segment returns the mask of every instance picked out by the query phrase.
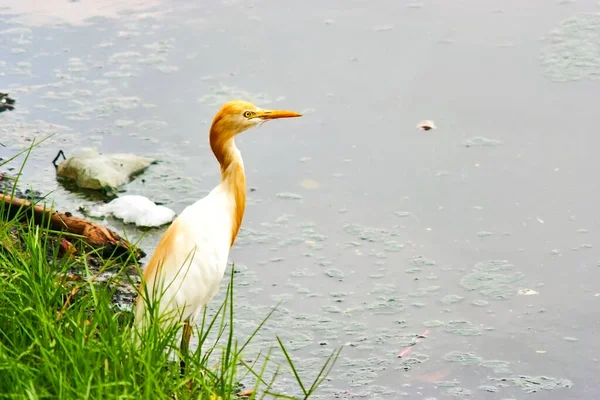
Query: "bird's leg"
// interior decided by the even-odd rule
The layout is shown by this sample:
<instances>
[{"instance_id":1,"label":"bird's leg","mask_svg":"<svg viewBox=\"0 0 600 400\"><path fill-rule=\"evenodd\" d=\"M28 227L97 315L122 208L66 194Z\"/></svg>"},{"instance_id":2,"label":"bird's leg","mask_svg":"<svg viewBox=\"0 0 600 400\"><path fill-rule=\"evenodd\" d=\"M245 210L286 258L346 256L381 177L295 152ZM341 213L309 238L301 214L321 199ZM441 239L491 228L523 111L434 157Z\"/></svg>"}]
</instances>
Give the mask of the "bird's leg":
<instances>
[{"instance_id":1,"label":"bird's leg","mask_svg":"<svg viewBox=\"0 0 600 400\"><path fill-rule=\"evenodd\" d=\"M188 355L189 351L189 344L192 332L192 328L189 318L184 321L183 333L180 347L181 351L180 372L182 377L184 376L185 368L185 359Z\"/></svg>"}]
</instances>

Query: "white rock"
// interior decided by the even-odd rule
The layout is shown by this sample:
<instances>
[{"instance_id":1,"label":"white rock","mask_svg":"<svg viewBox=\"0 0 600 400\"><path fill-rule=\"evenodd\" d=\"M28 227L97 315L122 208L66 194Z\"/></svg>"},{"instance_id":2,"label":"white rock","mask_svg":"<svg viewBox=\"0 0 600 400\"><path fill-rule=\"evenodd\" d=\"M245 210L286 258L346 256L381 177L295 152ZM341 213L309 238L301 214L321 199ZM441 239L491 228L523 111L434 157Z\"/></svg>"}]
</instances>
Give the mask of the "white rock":
<instances>
[{"instance_id":1,"label":"white rock","mask_svg":"<svg viewBox=\"0 0 600 400\"><path fill-rule=\"evenodd\" d=\"M126 195L117 198L106 204L101 206L90 212L90 216L99 217L111 215L116 218L121 220L125 223L132 223L139 227L157 227L171 222L177 214L172 210L164 206L157 205L146 197L137 195Z\"/></svg>"},{"instance_id":2,"label":"white rock","mask_svg":"<svg viewBox=\"0 0 600 400\"><path fill-rule=\"evenodd\" d=\"M133 176L138 174L144 170L155 161L154 159L137 156L133 154L124 153L110 154L101 154L92 149L86 148L79 153L61 162L57 168L57 175L67 179L73 180L79 187L84 188L98 190L107 188L115 189L127 183Z\"/></svg>"}]
</instances>

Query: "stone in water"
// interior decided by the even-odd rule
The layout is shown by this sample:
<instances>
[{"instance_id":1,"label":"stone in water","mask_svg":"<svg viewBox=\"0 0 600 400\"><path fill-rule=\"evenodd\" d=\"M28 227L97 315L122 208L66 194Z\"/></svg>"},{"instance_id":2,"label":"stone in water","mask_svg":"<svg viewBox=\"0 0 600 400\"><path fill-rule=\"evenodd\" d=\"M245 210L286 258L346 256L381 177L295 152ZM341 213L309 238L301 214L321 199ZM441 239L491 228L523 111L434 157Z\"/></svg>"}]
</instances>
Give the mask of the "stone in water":
<instances>
[{"instance_id":1,"label":"stone in water","mask_svg":"<svg viewBox=\"0 0 600 400\"><path fill-rule=\"evenodd\" d=\"M57 175L64 178L74 181L79 187L94 190L115 189L127 183L136 175L143 171L156 160L127 153L107 154L101 154L92 149L84 149L81 153L62 161L57 168Z\"/></svg>"}]
</instances>

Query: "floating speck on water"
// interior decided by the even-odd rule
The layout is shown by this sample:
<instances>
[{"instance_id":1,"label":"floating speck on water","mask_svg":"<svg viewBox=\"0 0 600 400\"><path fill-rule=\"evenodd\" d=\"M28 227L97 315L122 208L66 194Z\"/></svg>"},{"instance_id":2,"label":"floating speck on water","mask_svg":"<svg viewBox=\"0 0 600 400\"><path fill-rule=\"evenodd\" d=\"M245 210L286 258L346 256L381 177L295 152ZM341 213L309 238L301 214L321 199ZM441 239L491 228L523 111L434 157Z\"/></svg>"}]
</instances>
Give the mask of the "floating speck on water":
<instances>
[{"instance_id":1,"label":"floating speck on water","mask_svg":"<svg viewBox=\"0 0 600 400\"><path fill-rule=\"evenodd\" d=\"M498 392L498 388L494 386L484 385L480 386L479 385L478 389L484 391L492 393L494 393Z\"/></svg>"},{"instance_id":2,"label":"floating speck on water","mask_svg":"<svg viewBox=\"0 0 600 400\"><path fill-rule=\"evenodd\" d=\"M446 393L451 396L456 397L465 397L470 396L472 392L469 389L457 387L453 387L453 388L448 389Z\"/></svg>"},{"instance_id":3,"label":"floating speck on water","mask_svg":"<svg viewBox=\"0 0 600 400\"><path fill-rule=\"evenodd\" d=\"M445 304L453 304L461 302L463 299L464 301L464 297L457 295L445 295L441 300L442 303Z\"/></svg>"},{"instance_id":4,"label":"floating speck on water","mask_svg":"<svg viewBox=\"0 0 600 400\"><path fill-rule=\"evenodd\" d=\"M142 54L138 52L131 51L127 51L125 52L119 52L115 53L108 58L108 62L111 63L129 63L133 61L135 59L142 57Z\"/></svg>"},{"instance_id":5,"label":"floating speck on water","mask_svg":"<svg viewBox=\"0 0 600 400\"><path fill-rule=\"evenodd\" d=\"M16 54L21 54L26 52L26 50L22 48L12 48L11 50L11 54L18 55Z\"/></svg>"},{"instance_id":6,"label":"floating speck on water","mask_svg":"<svg viewBox=\"0 0 600 400\"><path fill-rule=\"evenodd\" d=\"M143 121L138 124L137 127L142 130L145 131L153 131L162 130L168 127L168 126L167 122L154 120L146 120L148 121Z\"/></svg>"},{"instance_id":7,"label":"floating speck on water","mask_svg":"<svg viewBox=\"0 0 600 400\"><path fill-rule=\"evenodd\" d=\"M461 383L458 381L437 381L433 383L439 387L456 387Z\"/></svg>"},{"instance_id":8,"label":"floating speck on water","mask_svg":"<svg viewBox=\"0 0 600 400\"><path fill-rule=\"evenodd\" d=\"M136 122L135 121L129 120L116 120L115 123L116 126L122 128L132 125Z\"/></svg>"},{"instance_id":9,"label":"floating speck on water","mask_svg":"<svg viewBox=\"0 0 600 400\"><path fill-rule=\"evenodd\" d=\"M330 305L324 305L326 306L322 306L321 309L326 312L329 313L337 314L342 313L342 310L338 307Z\"/></svg>"},{"instance_id":10,"label":"floating speck on water","mask_svg":"<svg viewBox=\"0 0 600 400\"><path fill-rule=\"evenodd\" d=\"M527 295L525 296L531 295L535 295L540 294L536 291L531 289L519 289L518 292L519 295Z\"/></svg>"},{"instance_id":11,"label":"floating speck on water","mask_svg":"<svg viewBox=\"0 0 600 400\"><path fill-rule=\"evenodd\" d=\"M552 255L558 255L562 254L559 252L561 251L557 249L553 249L551 252Z\"/></svg>"},{"instance_id":12,"label":"floating speck on water","mask_svg":"<svg viewBox=\"0 0 600 400\"><path fill-rule=\"evenodd\" d=\"M467 147L485 147L487 146L492 147L501 145L501 142L499 140L486 138L481 136L477 136L472 138L471 138L464 141L463 144Z\"/></svg>"},{"instance_id":13,"label":"floating speck on water","mask_svg":"<svg viewBox=\"0 0 600 400\"><path fill-rule=\"evenodd\" d=\"M422 271L422 268L416 267L412 268L410 268L405 270L405 272L409 274L413 274L418 273Z\"/></svg>"},{"instance_id":14,"label":"floating speck on water","mask_svg":"<svg viewBox=\"0 0 600 400\"><path fill-rule=\"evenodd\" d=\"M177 72L179 69L180 68L174 65L159 65L155 68L159 71L165 73L170 73Z\"/></svg>"},{"instance_id":15,"label":"floating speck on water","mask_svg":"<svg viewBox=\"0 0 600 400\"><path fill-rule=\"evenodd\" d=\"M464 336L474 336L481 335L481 329L477 326L467 321L450 321L445 324L445 331L449 333Z\"/></svg>"},{"instance_id":16,"label":"floating speck on water","mask_svg":"<svg viewBox=\"0 0 600 400\"><path fill-rule=\"evenodd\" d=\"M109 71L103 74L103 76L107 78L127 78L135 76L132 72L128 71Z\"/></svg>"},{"instance_id":17,"label":"floating speck on water","mask_svg":"<svg viewBox=\"0 0 600 400\"><path fill-rule=\"evenodd\" d=\"M442 326L444 325L444 322L439 320L429 320L431 321L427 321L423 322L423 325L426 327L430 328Z\"/></svg>"},{"instance_id":18,"label":"floating speck on water","mask_svg":"<svg viewBox=\"0 0 600 400\"><path fill-rule=\"evenodd\" d=\"M436 262L432 260L427 259L422 256L414 256L410 261L410 263L418 267L423 266L435 266Z\"/></svg>"},{"instance_id":19,"label":"floating speck on water","mask_svg":"<svg viewBox=\"0 0 600 400\"><path fill-rule=\"evenodd\" d=\"M527 393L535 393L542 390L547 391L562 388L571 388L573 384L570 380L545 376L530 376L523 375L515 377L491 378L494 381L511 383L515 386L520 388Z\"/></svg>"},{"instance_id":20,"label":"floating speck on water","mask_svg":"<svg viewBox=\"0 0 600 400\"><path fill-rule=\"evenodd\" d=\"M302 196L299 195L294 193L284 192L279 192L281 193L277 193L276 196L282 199L291 200L302 200Z\"/></svg>"},{"instance_id":21,"label":"floating speck on water","mask_svg":"<svg viewBox=\"0 0 600 400\"><path fill-rule=\"evenodd\" d=\"M422 121L417 124L417 129L425 131L430 131L428 130L436 129L436 126L434 122L430 120L425 120L423 121Z\"/></svg>"},{"instance_id":22,"label":"floating speck on water","mask_svg":"<svg viewBox=\"0 0 600 400\"><path fill-rule=\"evenodd\" d=\"M564 340L567 341L571 342L575 342L579 341L579 339L572 337L564 337Z\"/></svg>"},{"instance_id":23,"label":"floating speck on water","mask_svg":"<svg viewBox=\"0 0 600 400\"><path fill-rule=\"evenodd\" d=\"M400 359L400 365L395 369L401 369L405 371L411 370L410 369L414 366L420 364L427 361L430 358L426 355L422 354L414 352L413 352L411 356L408 357L404 357Z\"/></svg>"},{"instance_id":24,"label":"floating speck on water","mask_svg":"<svg viewBox=\"0 0 600 400\"><path fill-rule=\"evenodd\" d=\"M384 251L389 252L398 252L402 250L405 246L405 245L394 240L389 240L384 243L385 247L384 246Z\"/></svg>"},{"instance_id":25,"label":"floating speck on water","mask_svg":"<svg viewBox=\"0 0 600 400\"><path fill-rule=\"evenodd\" d=\"M380 279L384 278L384 274L376 273L378 274L371 274L370 273L369 278L374 279Z\"/></svg>"},{"instance_id":26,"label":"floating speck on water","mask_svg":"<svg viewBox=\"0 0 600 400\"><path fill-rule=\"evenodd\" d=\"M299 160L300 162L305 163L313 159L310 157L301 157Z\"/></svg>"},{"instance_id":27,"label":"floating speck on water","mask_svg":"<svg viewBox=\"0 0 600 400\"><path fill-rule=\"evenodd\" d=\"M480 231L479 233L478 231L476 235L479 237L484 237L493 236L494 234L493 232L485 231Z\"/></svg>"},{"instance_id":28,"label":"floating speck on water","mask_svg":"<svg viewBox=\"0 0 600 400\"><path fill-rule=\"evenodd\" d=\"M419 288L412 292L409 292L408 295L410 297L424 297L431 296L435 295L438 290L440 289L440 286L434 285L430 285L432 286Z\"/></svg>"},{"instance_id":29,"label":"floating speck on water","mask_svg":"<svg viewBox=\"0 0 600 400\"><path fill-rule=\"evenodd\" d=\"M406 217L411 215L411 213L406 211L398 211L394 212L394 214L399 217Z\"/></svg>"},{"instance_id":30,"label":"floating speck on water","mask_svg":"<svg viewBox=\"0 0 600 400\"><path fill-rule=\"evenodd\" d=\"M324 271L325 275L332 278L341 279L344 277L344 273L340 270L335 268L330 268Z\"/></svg>"},{"instance_id":31,"label":"floating speck on water","mask_svg":"<svg viewBox=\"0 0 600 400\"><path fill-rule=\"evenodd\" d=\"M332 19L327 19L323 22L327 25L331 25L335 24L335 21Z\"/></svg>"},{"instance_id":32,"label":"floating speck on water","mask_svg":"<svg viewBox=\"0 0 600 400\"><path fill-rule=\"evenodd\" d=\"M418 308L423 308L427 305L424 303L419 302L415 302L411 304L413 307Z\"/></svg>"},{"instance_id":33,"label":"floating speck on water","mask_svg":"<svg viewBox=\"0 0 600 400\"><path fill-rule=\"evenodd\" d=\"M344 231L349 234L355 235L361 240L371 242L382 242L392 235L388 230L370 227L366 227L361 225L355 224L344 225Z\"/></svg>"}]
</instances>

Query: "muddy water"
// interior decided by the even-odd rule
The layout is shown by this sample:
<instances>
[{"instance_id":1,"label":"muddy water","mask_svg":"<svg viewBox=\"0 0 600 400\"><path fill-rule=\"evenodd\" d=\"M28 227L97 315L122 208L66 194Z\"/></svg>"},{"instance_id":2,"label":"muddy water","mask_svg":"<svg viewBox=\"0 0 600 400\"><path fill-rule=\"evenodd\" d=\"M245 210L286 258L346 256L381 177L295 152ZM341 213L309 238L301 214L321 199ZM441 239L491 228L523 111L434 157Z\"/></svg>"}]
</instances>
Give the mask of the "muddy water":
<instances>
[{"instance_id":1,"label":"muddy water","mask_svg":"<svg viewBox=\"0 0 600 400\"><path fill-rule=\"evenodd\" d=\"M449 398L522 399L539 390L543 399L588 399L600 397L599 330L600 273L596 131L594 122L600 90L600 6L596 1L418 2L314 1L244 2L232 0L203 4L187 1L104 1L92 9L88 3L53 0L43 7L32 1L2 2L0 38L0 88L17 98L18 110L1 114L2 157L14 153L34 139L56 133L33 153L22 180L51 195L60 209L96 205L98 200L57 185L50 162L59 148L70 154L82 146L158 157L162 162L125 188L125 192L145 195L178 211L211 189L219 177L205 137L213 114L224 100L241 97L268 107L286 107L306 113L301 120L271 122L238 138L252 190L242 233L230 259L237 264L238 333L247 334L278 300L284 302L251 350L274 344L274 334L282 336L308 377L336 346L346 345L335 371L321 391L322 398ZM150 254L161 230L143 236L142 245ZM439 129L423 132L414 128L421 119L433 119ZM427 337L402 359L396 356L428 329ZM295 393L288 374L277 388ZM139 238L140 232L127 227L128 234Z\"/></svg>"}]
</instances>

